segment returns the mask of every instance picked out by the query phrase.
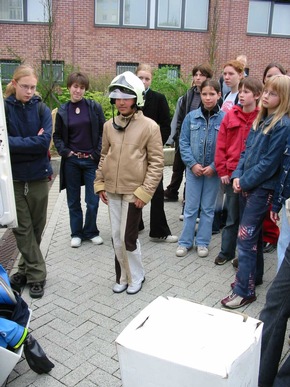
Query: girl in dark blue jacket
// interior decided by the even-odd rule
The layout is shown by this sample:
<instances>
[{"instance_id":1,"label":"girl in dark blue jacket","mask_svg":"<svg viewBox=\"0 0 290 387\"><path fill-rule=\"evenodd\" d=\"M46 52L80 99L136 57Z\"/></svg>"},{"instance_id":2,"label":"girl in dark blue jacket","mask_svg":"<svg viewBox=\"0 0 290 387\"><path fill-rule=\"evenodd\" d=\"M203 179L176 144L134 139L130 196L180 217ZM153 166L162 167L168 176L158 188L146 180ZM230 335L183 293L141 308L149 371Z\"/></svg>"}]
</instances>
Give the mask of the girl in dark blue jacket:
<instances>
[{"instance_id":1,"label":"girl in dark blue jacket","mask_svg":"<svg viewBox=\"0 0 290 387\"><path fill-rule=\"evenodd\" d=\"M21 255L18 266L18 272L12 275L10 279L11 285L18 290L27 283L30 288L30 297L39 298L43 296L46 277L46 266L40 248L41 236L46 223L48 195L48 182L52 172L48 154L52 132L52 120L49 108L41 102L41 98L36 95L37 76L33 68L27 65L21 65L15 70L12 81L7 86L5 94L5 107L13 180L18 226L13 231Z\"/></svg>"},{"instance_id":2,"label":"girl in dark blue jacket","mask_svg":"<svg viewBox=\"0 0 290 387\"><path fill-rule=\"evenodd\" d=\"M281 167L280 179L275 189L272 208L270 216L273 222L277 223L276 222L280 220L278 213L282 208L282 218L280 228L280 233L277 246L277 253L278 257L277 272L281 265L285 255L285 252L290 242L290 223L287 217L287 210L289 213L290 207L290 132L289 134L286 148L285 150Z\"/></svg>"},{"instance_id":3,"label":"girl in dark blue jacket","mask_svg":"<svg viewBox=\"0 0 290 387\"><path fill-rule=\"evenodd\" d=\"M263 271L263 253L262 224L273 197L273 192L278 182L281 162L290 130L290 78L285 75L278 75L270 78L265 84L261 100L262 106L248 137L245 150L242 154L238 166L232 175L234 192L240 192L240 221L237 246L238 246L239 268L234 283L232 284L233 292L220 302L225 306L232 309L241 307L256 300L255 286L262 283Z\"/></svg>"}]
</instances>

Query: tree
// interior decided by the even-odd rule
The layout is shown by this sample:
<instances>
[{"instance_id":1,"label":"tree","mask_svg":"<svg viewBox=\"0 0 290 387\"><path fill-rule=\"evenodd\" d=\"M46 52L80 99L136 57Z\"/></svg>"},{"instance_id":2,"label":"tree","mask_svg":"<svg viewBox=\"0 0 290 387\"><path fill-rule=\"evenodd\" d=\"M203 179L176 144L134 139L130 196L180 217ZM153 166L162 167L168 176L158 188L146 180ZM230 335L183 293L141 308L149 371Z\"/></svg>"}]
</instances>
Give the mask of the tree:
<instances>
[{"instance_id":1,"label":"tree","mask_svg":"<svg viewBox=\"0 0 290 387\"><path fill-rule=\"evenodd\" d=\"M57 28L55 20L55 16L57 11L58 2L49 0L42 0L43 7L44 11L44 20L47 20L47 24L42 30L42 37L41 35L42 43L40 46L42 59L42 64L39 72L40 76L40 80L39 85L40 92L45 103L52 109L56 102L58 101L55 95L55 88L58 84L60 80L60 76L55 73L54 68L54 56L56 55L56 51L60 48L60 37L61 35Z\"/></svg>"},{"instance_id":2,"label":"tree","mask_svg":"<svg viewBox=\"0 0 290 387\"><path fill-rule=\"evenodd\" d=\"M219 70L218 66L219 60L218 56L219 38L218 34L220 15L219 0L211 0L211 7L209 21L209 28L208 41L206 45L207 52L209 63L213 70L215 77Z\"/></svg>"}]
</instances>

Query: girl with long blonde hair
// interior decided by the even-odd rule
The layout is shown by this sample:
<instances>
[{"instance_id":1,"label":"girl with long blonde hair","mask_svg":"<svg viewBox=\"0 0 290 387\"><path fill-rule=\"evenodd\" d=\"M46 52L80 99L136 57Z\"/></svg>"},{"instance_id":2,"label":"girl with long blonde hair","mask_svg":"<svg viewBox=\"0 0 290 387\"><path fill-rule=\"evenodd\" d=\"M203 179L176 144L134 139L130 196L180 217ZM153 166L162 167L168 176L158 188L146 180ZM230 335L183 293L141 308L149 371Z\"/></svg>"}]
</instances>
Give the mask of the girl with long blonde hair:
<instances>
[{"instance_id":1,"label":"girl with long blonde hair","mask_svg":"<svg viewBox=\"0 0 290 387\"><path fill-rule=\"evenodd\" d=\"M231 294L220 301L225 306L232 309L239 308L256 300L255 286L257 261L259 267L263 266L263 251L262 224L272 200L274 190L279 178L280 166L290 130L290 78L285 75L276 75L267 80L264 86L261 101L261 109L250 131L246 144L246 150L242 153L238 166L232 175L234 191L240 193L240 209L241 213L237 244L238 248L239 266L235 279L231 286L233 290Z\"/></svg>"},{"instance_id":2,"label":"girl with long blonde hair","mask_svg":"<svg viewBox=\"0 0 290 387\"><path fill-rule=\"evenodd\" d=\"M32 298L39 298L43 296L47 273L45 261L40 249L41 238L46 222L48 198L48 182L52 172L48 154L52 132L52 122L50 110L41 100L36 91L37 83L37 74L31 66L24 64L17 67L10 82L7 86L5 94L5 109L10 152L14 191L18 223L18 227L12 229L21 255L18 265L18 271L9 278L13 288L19 291L27 284L29 288L29 293Z\"/></svg>"}]
</instances>

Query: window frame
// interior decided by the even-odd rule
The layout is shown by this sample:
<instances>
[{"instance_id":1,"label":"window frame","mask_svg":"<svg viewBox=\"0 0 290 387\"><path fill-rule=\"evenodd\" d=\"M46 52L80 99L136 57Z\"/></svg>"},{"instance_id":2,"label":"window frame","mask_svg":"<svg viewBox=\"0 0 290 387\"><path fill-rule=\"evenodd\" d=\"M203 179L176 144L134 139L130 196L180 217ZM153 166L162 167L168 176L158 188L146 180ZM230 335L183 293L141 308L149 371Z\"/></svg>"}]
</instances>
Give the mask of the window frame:
<instances>
[{"instance_id":1,"label":"window frame","mask_svg":"<svg viewBox=\"0 0 290 387\"><path fill-rule=\"evenodd\" d=\"M21 20L15 19L1 19L0 17L0 24L48 24L49 22L49 20L37 21L32 20L28 20L28 2L33 0L20 0L22 4L22 18ZM54 0L50 0L51 2ZM1 14L0 16L1 18Z\"/></svg>"},{"instance_id":2,"label":"window frame","mask_svg":"<svg viewBox=\"0 0 290 387\"><path fill-rule=\"evenodd\" d=\"M185 27L186 16L185 18L186 3L190 1L191 0L180 0L181 2L181 14L180 27L160 26L158 26L158 19L159 15L158 14L159 4L161 0L156 0L155 9L155 19L154 28L158 30L169 30L180 31L201 32L207 32L209 27L209 23L210 5L210 0L201 0L207 2L207 8L206 6L207 14L205 17L206 27L204 28L193 28Z\"/></svg>"},{"instance_id":3,"label":"window frame","mask_svg":"<svg viewBox=\"0 0 290 387\"><path fill-rule=\"evenodd\" d=\"M3 85L4 84L8 84L11 80L13 76L14 71L21 63L21 61L19 60L11 59L0 59L0 77ZM13 67L12 71L8 72L12 75L6 78L3 78L2 75L3 72L2 67L4 65L13 65Z\"/></svg>"},{"instance_id":4,"label":"window frame","mask_svg":"<svg viewBox=\"0 0 290 387\"><path fill-rule=\"evenodd\" d=\"M144 0L147 4L146 6L147 10L146 25L125 24L124 21L125 14L124 9L126 0L116 0L118 1L119 13L118 18L119 16L119 20L118 22L114 24L110 23L97 23L96 19L96 15L97 5L98 0L94 0L94 25L98 27L123 28L128 28L149 29L150 15L150 11L151 1L149 0Z\"/></svg>"},{"instance_id":5,"label":"window frame","mask_svg":"<svg viewBox=\"0 0 290 387\"><path fill-rule=\"evenodd\" d=\"M174 81L180 78L181 70L181 65L179 64L165 64L161 63L163 64L158 64L158 69L167 68L168 68L167 75L168 80L170 80ZM176 76L173 76L173 72L177 73L176 74Z\"/></svg>"},{"instance_id":6,"label":"window frame","mask_svg":"<svg viewBox=\"0 0 290 387\"><path fill-rule=\"evenodd\" d=\"M61 79L53 79L56 84L63 84L64 80L64 65L65 67L64 61L60 60L53 60L52 63L52 67L57 66L61 65ZM45 74L45 70L44 72L46 65L49 69L50 63L50 61L46 60L42 60L41 63L41 74L42 78L44 81L48 81L48 79Z\"/></svg>"},{"instance_id":7,"label":"window frame","mask_svg":"<svg viewBox=\"0 0 290 387\"><path fill-rule=\"evenodd\" d=\"M168 26L158 26L158 14L159 4L160 0L145 0L147 5L146 25L142 25L124 24L124 12L125 0L117 0L119 9L118 22L113 24L114 23L101 23L97 22L97 14L98 0L94 0L94 26L97 27L107 28L105 27L114 28L123 28L144 29L165 30L184 31L197 32L208 32L209 24L210 5L210 0L202 0L205 4L204 25L206 26L203 28L197 27L195 28L185 27L186 20L185 13L187 2L190 2L192 0L180 0L181 6L180 26L176 27Z\"/></svg>"},{"instance_id":8,"label":"window frame","mask_svg":"<svg viewBox=\"0 0 290 387\"><path fill-rule=\"evenodd\" d=\"M248 16L247 29L247 35L254 36L278 37L281 38L290 38L290 31L289 34L278 34L272 33L273 23L274 12L274 8L276 4L283 4L288 5L288 6L290 10L290 4L288 1L278 0L268 0L266 1L270 3L270 10L269 19L267 27L267 33L259 32L249 32L248 30L249 26L248 25L249 21L250 9L250 5L251 1L255 1L259 2L264 0L249 0Z\"/></svg>"},{"instance_id":9,"label":"window frame","mask_svg":"<svg viewBox=\"0 0 290 387\"><path fill-rule=\"evenodd\" d=\"M118 75L126 71L130 71L135 74L136 71L139 64L138 62L122 62L118 61L117 63L116 61L116 75ZM125 67L125 69L120 69L121 66Z\"/></svg>"}]
</instances>

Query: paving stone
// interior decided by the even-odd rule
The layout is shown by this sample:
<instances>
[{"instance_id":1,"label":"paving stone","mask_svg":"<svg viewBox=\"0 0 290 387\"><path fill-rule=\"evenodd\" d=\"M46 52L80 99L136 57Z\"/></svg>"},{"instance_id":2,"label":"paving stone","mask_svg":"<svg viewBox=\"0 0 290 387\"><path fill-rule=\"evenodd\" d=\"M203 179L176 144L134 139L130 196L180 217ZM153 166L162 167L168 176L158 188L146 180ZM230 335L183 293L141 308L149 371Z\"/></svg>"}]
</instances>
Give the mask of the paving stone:
<instances>
[{"instance_id":1,"label":"paving stone","mask_svg":"<svg viewBox=\"0 0 290 387\"><path fill-rule=\"evenodd\" d=\"M107 206L100 202L98 217L98 226L105 244L97 246L86 240L79 249L70 248L70 235L69 218L65 192L58 193L59 181L58 175L54 181L49 194L48 219L41 247L47 262L48 278L44 298L37 300L31 300L27 287L22 295L32 310L32 317L30 328L48 356L55 364L55 368L47 375L36 375L29 367L25 359L21 360L10 375L7 386L12 387L28 386L43 387L75 386L80 387L118 387L122 385L115 340L120 333L144 307L160 295L181 298L220 309L220 301L230 290L229 284L233 281L235 273L230 262L220 267L213 263L220 250L221 234L214 235L211 242L209 256L202 259L192 249L186 257L178 258L175 254L177 244L151 242L148 237L150 204L144 207L143 214L145 230L139 234L146 276L146 280L142 289L138 294L130 296L125 293L115 295L111 290L115 281L114 260ZM257 319L264 305L266 293L275 275L277 254L265 254L265 272L263 285L257 288L258 300L240 310ZM181 211L182 189L179 202L165 202L165 209L172 234L180 236L183 223L178 220ZM164 167L164 187L170 182L172 167ZM289 344L285 342L282 357L289 355ZM85 202L81 204L85 212Z\"/></svg>"}]
</instances>

